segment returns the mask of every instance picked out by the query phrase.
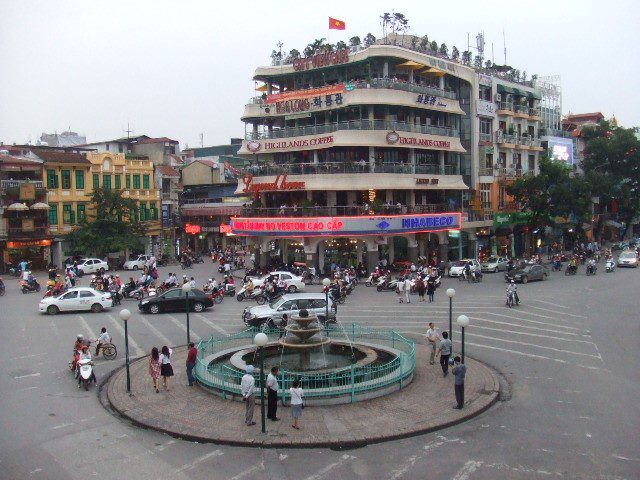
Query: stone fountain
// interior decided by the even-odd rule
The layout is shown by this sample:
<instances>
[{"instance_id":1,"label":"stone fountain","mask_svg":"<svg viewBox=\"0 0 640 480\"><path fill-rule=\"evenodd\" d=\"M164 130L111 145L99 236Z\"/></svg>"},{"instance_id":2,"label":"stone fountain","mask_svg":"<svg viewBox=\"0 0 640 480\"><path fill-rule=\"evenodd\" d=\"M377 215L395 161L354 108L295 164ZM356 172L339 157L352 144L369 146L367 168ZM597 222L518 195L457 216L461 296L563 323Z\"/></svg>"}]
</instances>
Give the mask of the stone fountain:
<instances>
[{"instance_id":1,"label":"stone fountain","mask_svg":"<svg viewBox=\"0 0 640 480\"><path fill-rule=\"evenodd\" d=\"M290 316L290 323L285 327L286 335L278 341L284 347L289 348L309 350L331 342L331 339L322 335L324 328L314 313L310 313L306 310L300 310L298 316Z\"/></svg>"}]
</instances>

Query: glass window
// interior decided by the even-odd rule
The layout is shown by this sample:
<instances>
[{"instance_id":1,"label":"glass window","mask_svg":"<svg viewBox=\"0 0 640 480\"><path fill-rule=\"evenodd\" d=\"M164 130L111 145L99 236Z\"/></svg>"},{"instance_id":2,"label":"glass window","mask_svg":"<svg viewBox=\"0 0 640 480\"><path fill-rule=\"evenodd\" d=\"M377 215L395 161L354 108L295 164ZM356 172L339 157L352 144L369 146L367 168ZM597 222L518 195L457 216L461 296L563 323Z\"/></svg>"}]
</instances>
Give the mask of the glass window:
<instances>
[{"instance_id":1,"label":"glass window","mask_svg":"<svg viewBox=\"0 0 640 480\"><path fill-rule=\"evenodd\" d=\"M95 189L99 188L99 174L93 174L93 188Z\"/></svg>"},{"instance_id":2,"label":"glass window","mask_svg":"<svg viewBox=\"0 0 640 480\"><path fill-rule=\"evenodd\" d=\"M157 220L158 218L158 213L157 206L155 202L150 202L150 207L151 217L153 220Z\"/></svg>"},{"instance_id":3,"label":"glass window","mask_svg":"<svg viewBox=\"0 0 640 480\"><path fill-rule=\"evenodd\" d=\"M47 172L47 188L52 189L57 189L58 187L58 178L56 174L56 170L52 169L48 169Z\"/></svg>"},{"instance_id":4,"label":"glass window","mask_svg":"<svg viewBox=\"0 0 640 480\"><path fill-rule=\"evenodd\" d=\"M164 296L164 298L169 299L178 298L180 297L181 289L174 289L176 290L171 290L167 292Z\"/></svg>"},{"instance_id":5,"label":"glass window","mask_svg":"<svg viewBox=\"0 0 640 480\"><path fill-rule=\"evenodd\" d=\"M73 208L71 204L64 204L63 207L63 223L66 224L74 224L75 222L75 213L73 212Z\"/></svg>"},{"instance_id":6,"label":"glass window","mask_svg":"<svg viewBox=\"0 0 640 480\"><path fill-rule=\"evenodd\" d=\"M77 207L77 218L79 222L85 219L85 205L83 204L78 204Z\"/></svg>"},{"instance_id":7,"label":"glass window","mask_svg":"<svg viewBox=\"0 0 640 480\"><path fill-rule=\"evenodd\" d=\"M80 297L83 298L95 297L95 295L91 292L86 290L82 290L81 292L80 290Z\"/></svg>"},{"instance_id":8,"label":"glass window","mask_svg":"<svg viewBox=\"0 0 640 480\"><path fill-rule=\"evenodd\" d=\"M493 119L481 118L479 120L480 133L483 134L492 134L492 131Z\"/></svg>"},{"instance_id":9,"label":"glass window","mask_svg":"<svg viewBox=\"0 0 640 480\"><path fill-rule=\"evenodd\" d=\"M61 299L66 300L70 300L74 299L78 297L78 291L71 291L73 292L69 292L62 296Z\"/></svg>"},{"instance_id":10,"label":"glass window","mask_svg":"<svg viewBox=\"0 0 640 480\"><path fill-rule=\"evenodd\" d=\"M75 173L76 189L83 190L84 188L84 171L82 170L76 170Z\"/></svg>"},{"instance_id":11,"label":"glass window","mask_svg":"<svg viewBox=\"0 0 640 480\"><path fill-rule=\"evenodd\" d=\"M57 225L58 223L58 214L57 203L51 203L49 206L48 216L49 218L49 224L52 225Z\"/></svg>"},{"instance_id":12,"label":"glass window","mask_svg":"<svg viewBox=\"0 0 640 480\"><path fill-rule=\"evenodd\" d=\"M126 174L125 177L125 187L126 189L130 189L131 187L131 176L128 174Z\"/></svg>"},{"instance_id":13,"label":"glass window","mask_svg":"<svg viewBox=\"0 0 640 480\"><path fill-rule=\"evenodd\" d=\"M140 189L140 175L133 175L133 188L136 189Z\"/></svg>"},{"instance_id":14,"label":"glass window","mask_svg":"<svg viewBox=\"0 0 640 480\"><path fill-rule=\"evenodd\" d=\"M70 189L71 187L71 174L70 170L62 170L61 173L61 181L62 189Z\"/></svg>"},{"instance_id":15,"label":"glass window","mask_svg":"<svg viewBox=\"0 0 640 480\"><path fill-rule=\"evenodd\" d=\"M148 174L144 174L146 175L143 175L143 189L147 189L147 191L150 187L150 177Z\"/></svg>"},{"instance_id":16,"label":"glass window","mask_svg":"<svg viewBox=\"0 0 640 480\"><path fill-rule=\"evenodd\" d=\"M115 177L115 188L117 189L121 189L121 174L116 174Z\"/></svg>"},{"instance_id":17,"label":"glass window","mask_svg":"<svg viewBox=\"0 0 640 480\"><path fill-rule=\"evenodd\" d=\"M107 189L111 189L111 175L109 174L104 174L103 177L103 187Z\"/></svg>"}]
</instances>

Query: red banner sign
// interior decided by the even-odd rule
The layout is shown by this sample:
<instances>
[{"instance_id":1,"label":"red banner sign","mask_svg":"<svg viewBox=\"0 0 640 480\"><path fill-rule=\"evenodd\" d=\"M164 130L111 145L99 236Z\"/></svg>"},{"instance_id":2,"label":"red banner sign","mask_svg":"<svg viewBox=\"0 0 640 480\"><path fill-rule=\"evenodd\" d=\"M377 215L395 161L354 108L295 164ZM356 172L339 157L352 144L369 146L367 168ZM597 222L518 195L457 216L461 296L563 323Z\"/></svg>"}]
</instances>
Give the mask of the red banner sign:
<instances>
[{"instance_id":1,"label":"red banner sign","mask_svg":"<svg viewBox=\"0 0 640 480\"><path fill-rule=\"evenodd\" d=\"M295 59L293 62L293 66L295 71L307 70L327 66L345 63L347 63L349 59L349 49L343 49L335 52L325 53L320 54L309 57Z\"/></svg>"},{"instance_id":2,"label":"red banner sign","mask_svg":"<svg viewBox=\"0 0 640 480\"><path fill-rule=\"evenodd\" d=\"M187 223L184 228L186 233L189 234L195 235L201 232L201 226Z\"/></svg>"},{"instance_id":3,"label":"red banner sign","mask_svg":"<svg viewBox=\"0 0 640 480\"><path fill-rule=\"evenodd\" d=\"M249 174L245 174L242 178L244 185L243 192L247 193L252 192L256 194L261 191L295 190L300 190L305 188L305 182L287 182L287 174L281 175L277 175L274 182L260 183L253 183L253 175Z\"/></svg>"},{"instance_id":4,"label":"red banner sign","mask_svg":"<svg viewBox=\"0 0 640 480\"><path fill-rule=\"evenodd\" d=\"M267 104L271 104L288 100L310 98L326 95L341 93L345 91L345 83L340 83L342 84L330 85L323 87L304 90L286 91L282 93L267 95L265 103Z\"/></svg>"}]
</instances>

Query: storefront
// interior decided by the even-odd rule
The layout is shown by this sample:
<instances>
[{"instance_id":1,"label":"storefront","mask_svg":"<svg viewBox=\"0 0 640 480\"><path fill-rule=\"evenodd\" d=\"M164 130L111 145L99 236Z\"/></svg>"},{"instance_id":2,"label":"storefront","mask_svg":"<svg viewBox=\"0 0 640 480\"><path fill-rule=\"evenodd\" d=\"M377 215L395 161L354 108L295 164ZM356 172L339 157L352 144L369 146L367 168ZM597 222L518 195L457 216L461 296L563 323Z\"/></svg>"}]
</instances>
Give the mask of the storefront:
<instances>
[{"instance_id":1,"label":"storefront","mask_svg":"<svg viewBox=\"0 0 640 480\"><path fill-rule=\"evenodd\" d=\"M5 264L10 263L15 264L23 260L31 262L31 268L35 270L41 270L46 268L50 261L51 257L51 249L52 239L44 239L41 240L7 241L3 259Z\"/></svg>"}]
</instances>

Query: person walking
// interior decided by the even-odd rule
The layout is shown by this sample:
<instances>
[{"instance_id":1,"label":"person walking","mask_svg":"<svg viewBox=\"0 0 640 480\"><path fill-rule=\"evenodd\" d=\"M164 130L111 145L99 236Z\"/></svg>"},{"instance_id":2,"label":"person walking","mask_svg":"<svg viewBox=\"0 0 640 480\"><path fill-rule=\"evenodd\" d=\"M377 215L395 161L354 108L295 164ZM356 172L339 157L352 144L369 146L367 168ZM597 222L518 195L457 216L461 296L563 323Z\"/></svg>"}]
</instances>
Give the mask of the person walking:
<instances>
[{"instance_id":1,"label":"person walking","mask_svg":"<svg viewBox=\"0 0 640 480\"><path fill-rule=\"evenodd\" d=\"M436 284L435 277L430 275L427 281L427 295L430 303L434 302L434 295L436 288Z\"/></svg>"},{"instance_id":2,"label":"person walking","mask_svg":"<svg viewBox=\"0 0 640 480\"><path fill-rule=\"evenodd\" d=\"M279 419L277 416L277 394L279 387L277 379L277 375L280 373L278 367L272 367L266 382L268 394L268 401L267 418L273 421L278 421Z\"/></svg>"},{"instance_id":3,"label":"person walking","mask_svg":"<svg viewBox=\"0 0 640 480\"><path fill-rule=\"evenodd\" d=\"M411 303L410 300L410 296L412 285L412 283L408 275L405 279L404 283L404 287L405 297L407 303Z\"/></svg>"},{"instance_id":4,"label":"person walking","mask_svg":"<svg viewBox=\"0 0 640 480\"><path fill-rule=\"evenodd\" d=\"M416 281L416 290L419 296L419 302L424 302L425 300L424 296L426 291L426 285L423 278L419 276Z\"/></svg>"},{"instance_id":5,"label":"person walking","mask_svg":"<svg viewBox=\"0 0 640 480\"><path fill-rule=\"evenodd\" d=\"M454 359L455 366L452 370L452 372L455 377L454 386L456 402L457 402L456 409L462 409L464 406L464 381L466 374L466 365L463 363L461 363L461 359L458 355Z\"/></svg>"},{"instance_id":6,"label":"person walking","mask_svg":"<svg viewBox=\"0 0 640 480\"><path fill-rule=\"evenodd\" d=\"M396 292L398 296L399 303L403 303L403 297L404 285L404 281L401 277L397 280L396 287Z\"/></svg>"},{"instance_id":7,"label":"person walking","mask_svg":"<svg viewBox=\"0 0 640 480\"><path fill-rule=\"evenodd\" d=\"M164 389L168 391L170 382L169 380L174 374L170 359L172 353L172 349L165 345L161 348L160 363L160 373L162 377Z\"/></svg>"},{"instance_id":8,"label":"person walking","mask_svg":"<svg viewBox=\"0 0 640 480\"><path fill-rule=\"evenodd\" d=\"M152 379L153 385L157 394L158 392L159 394L158 381L161 373L161 369L159 357L159 352L157 347L153 347L151 351L151 355L149 359L149 373Z\"/></svg>"},{"instance_id":9,"label":"person walking","mask_svg":"<svg viewBox=\"0 0 640 480\"><path fill-rule=\"evenodd\" d=\"M193 342L191 342L188 349L186 361L186 370L188 382L188 386L193 386L195 381L196 381L193 374L193 370L196 364L197 357L198 351Z\"/></svg>"},{"instance_id":10,"label":"person walking","mask_svg":"<svg viewBox=\"0 0 640 480\"><path fill-rule=\"evenodd\" d=\"M448 338L448 332L444 331L446 332L442 332L442 340L440 341L437 354L440 356L440 363L443 373L443 377L446 377L448 374L449 358L452 352L452 342Z\"/></svg>"},{"instance_id":11,"label":"person walking","mask_svg":"<svg viewBox=\"0 0 640 480\"><path fill-rule=\"evenodd\" d=\"M253 419L255 404L255 379L253 375L255 369L252 365L248 365L241 380L241 391L246 408L245 413L245 425L252 426L256 424L256 423Z\"/></svg>"},{"instance_id":12,"label":"person walking","mask_svg":"<svg viewBox=\"0 0 640 480\"><path fill-rule=\"evenodd\" d=\"M428 345L431 351L430 354L430 365L434 365L437 346L438 346L439 336L436 330L433 322L429 322L429 327L426 333L427 341L428 341Z\"/></svg>"},{"instance_id":13,"label":"person walking","mask_svg":"<svg viewBox=\"0 0 640 480\"><path fill-rule=\"evenodd\" d=\"M302 414L303 402L302 397L303 399L304 394L303 390L300 386L300 380L294 380L291 388L290 389L291 404L293 421L292 427L299 430L299 420Z\"/></svg>"}]
</instances>

